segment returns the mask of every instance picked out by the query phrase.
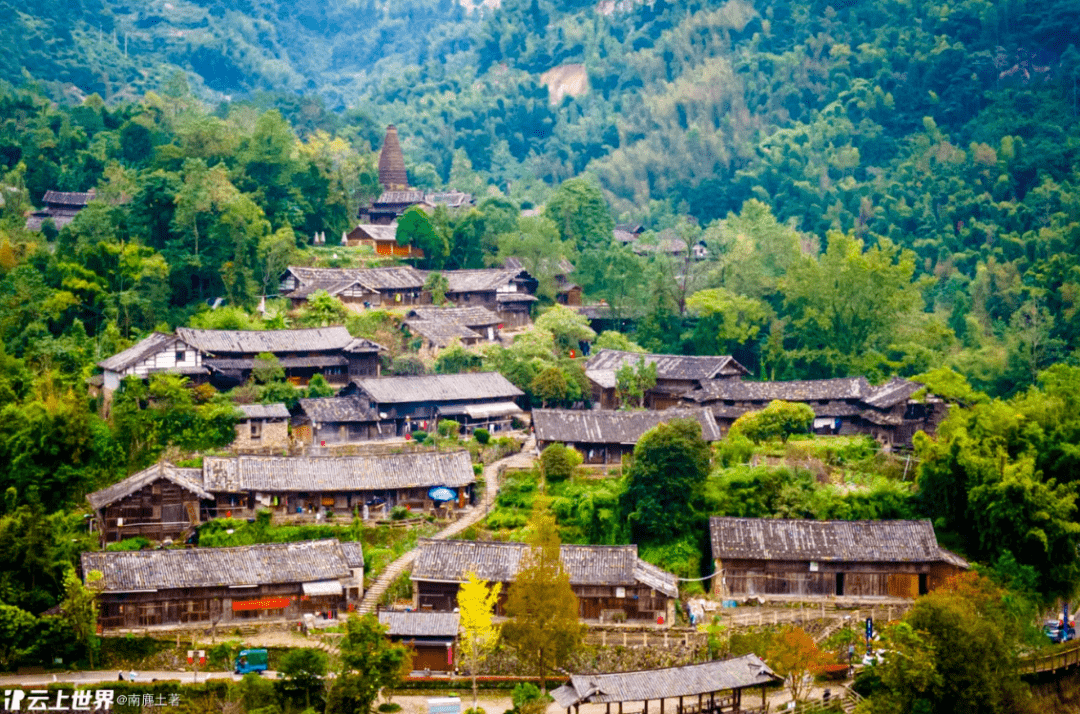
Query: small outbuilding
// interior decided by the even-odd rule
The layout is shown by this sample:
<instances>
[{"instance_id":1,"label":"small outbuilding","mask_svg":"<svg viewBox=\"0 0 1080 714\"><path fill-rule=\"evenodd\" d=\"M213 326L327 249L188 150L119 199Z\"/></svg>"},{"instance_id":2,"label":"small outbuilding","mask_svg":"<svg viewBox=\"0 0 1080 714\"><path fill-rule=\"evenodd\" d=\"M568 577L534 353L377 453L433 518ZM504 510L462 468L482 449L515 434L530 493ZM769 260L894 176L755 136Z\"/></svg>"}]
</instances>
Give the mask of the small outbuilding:
<instances>
[{"instance_id":1,"label":"small outbuilding","mask_svg":"<svg viewBox=\"0 0 1080 714\"><path fill-rule=\"evenodd\" d=\"M353 396L300 399L292 419L294 437L301 443L319 445L353 443L395 437L395 432L392 426L381 425L379 414L368 406L369 401Z\"/></svg>"},{"instance_id":2,"label":"small outbuilding","mask_svg":"<svg viewBox=\"0 0 1080 714\"><path fill-rule=\"evenodd\" d=\"M379 611L378 616L379 622L388 627L387 635L392 641L407 644L413 651L412 670L429 670L435 672L453 672L455 665L455 649L460 623L460 614L456 612Z\"/></svg>"},{"instance_id":3,"label":"small outbuilding","mask_svg":"<svg viewBox=\"0 0 1080 714\"><path fill-rule=\"evenodd\" d=\"M938 545L930 520L832 521L714 517L709 520L714 563L713 592L717 597L772 596L796 600L831 597L880 597L913 598L931 591L970 566L965 560Z\"/></svg>"},{"instance_id":4,"label":"small outbuilding","mask_svg":"<svg viewBox=\"0 0 1080 714\"><path fill-rule=\"evenodd\" d=\"M558 705L576 713L583 703L604 704L606 714L623 714L623 704L634 703L632 711L648 714L651 707L658 714L762 714L767 712L766 688L782 680L756 654L748 654L737 658L669 668L605 674L571 675L568 683L552 691L551 695ZM755 687L761 687L760 707L755 705L748 696L744 702L743 691Z\"/></svg>"},{"instance_id":5,"label":"small outbuilding","mask_svg":"<svg viewBox=\"0 0 1080 714\"><path fill-rule=\"evenodd\" d=\"M244 452L279 451L289 448L289 422L290 414L283 402L275 404L248 404L238 405L237 409L244 415L236 424L236 437L233 444L235 450Z\"/></svg>"},{"instance_id":6,"label":"small outbuilding","mask_svg":"<svg viewBox=\"0 0 1080 714\"><path fill-rule=\"evenodd\" d=\"M95 523L102 545L140 536L153 540L178 539L194 526L212 517L214 496L203 488L201 469L179 468L163 460L106 488L87 495L87 499L94 511Z\"/></svg>"},{"instance_id":7,"label":"small outbuilding","mask_svg":"<svg viewBox=\"0 0 1080 714\"><path fill-rule=\"evenodd\" d=\"M645 392L644 407L651 409L664 409L679 405L683 395L710 382L732 380L748 374L748 370L730 356L694 356L663 354L644 354L608 349L599 349L591 356L586 365L586 375L591 384L593 402L605 409L613 409L619 406L617 391L617 372L626 365L636 368L643 360L646 365L656 365L656 385Z\"/></svg>"}]
</instances>

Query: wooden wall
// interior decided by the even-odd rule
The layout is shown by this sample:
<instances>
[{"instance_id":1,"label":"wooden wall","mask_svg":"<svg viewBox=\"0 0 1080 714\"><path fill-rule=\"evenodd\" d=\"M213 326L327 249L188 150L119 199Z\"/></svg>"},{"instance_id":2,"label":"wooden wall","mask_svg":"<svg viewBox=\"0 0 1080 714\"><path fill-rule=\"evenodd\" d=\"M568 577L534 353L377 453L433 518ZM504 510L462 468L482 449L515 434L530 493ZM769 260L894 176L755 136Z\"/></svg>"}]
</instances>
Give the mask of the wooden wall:
<instances>
[{"instance_id":1,"label":"wooden wall","mask_svg":"<svg viewBox=\"0 0 1080 714\"><path fill-rule=\"evenodd\" d=\"M604 612L619 610L625 613L627 620L654 620L658 616L668 617L668 597L643 585L621 588L614 586L591 586L573 585L573 590L579 601L579 617L583 619L599 620ZM421 611L451 612L457 607L458 584L426 581L414 581L414 607ZM510 583L504 583L494 613L501 617L506 615L506 604ZM617 597L620 589L624 597Z\"/></svg>"},{"instance_id":2,"label":"wooden wall","mask_svg":"<svg viewBox=\"0 0 1080 714\"><path fill-rule=\"evenodd\" d=\"M735 560L723 562L716 560L716 575L713 579L713 592L719 597L737 597L757 595L801 596L810 598L842 596L849 597L881 597L914 598L943 584L946 579L960 572L957 567L942 563L819 563L813 572L808 561L763 561Z\"/></svg>"},{"instance_id":3,"label":"wooden wall","mask_svg":"<svg viewBox=\"0 0 1080 714\"><path fill-rule=\"evenodd\" d=\"M99 514L99 525L102 543L111 543L138 536L144 536L152 540L160 540L179 537L190 525L199 523L205 517L199 496L166 479L160 479L105 507Z\"/></svg>"}]
</instances>

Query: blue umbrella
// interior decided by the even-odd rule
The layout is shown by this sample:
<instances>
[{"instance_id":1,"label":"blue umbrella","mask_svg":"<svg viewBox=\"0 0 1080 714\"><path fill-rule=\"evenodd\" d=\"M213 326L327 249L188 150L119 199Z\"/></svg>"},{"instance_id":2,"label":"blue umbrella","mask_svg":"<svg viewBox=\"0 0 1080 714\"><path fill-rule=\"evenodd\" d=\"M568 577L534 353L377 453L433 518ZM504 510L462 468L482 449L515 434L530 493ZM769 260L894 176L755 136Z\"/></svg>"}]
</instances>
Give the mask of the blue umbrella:
<instances>
[{"instance_id":1,"label":"blue umbrella","mask_svg":"<svg viewBox=\"0 0 1080 714\"><path fill-rule=\"evenodd\" d=\"M453 489L442 486L430 488L427 495L431 500L439 502L452 501L457 499L457 494Z\"/></svg>"}]
</instances>

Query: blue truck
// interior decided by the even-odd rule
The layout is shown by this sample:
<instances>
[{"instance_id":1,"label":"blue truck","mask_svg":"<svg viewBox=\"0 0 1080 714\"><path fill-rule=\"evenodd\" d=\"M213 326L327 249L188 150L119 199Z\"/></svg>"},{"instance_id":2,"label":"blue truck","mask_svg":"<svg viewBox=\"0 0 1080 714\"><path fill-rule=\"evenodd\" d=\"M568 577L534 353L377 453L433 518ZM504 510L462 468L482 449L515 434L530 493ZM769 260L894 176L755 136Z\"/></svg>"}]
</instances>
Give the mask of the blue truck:
<instances>
[{"instance_id":1,"label":"blue truck","mask_svg":"<svg viewBox=\"0 0 1080 714\"><path fill-rule=\"evenodd\" d=\"M251 672L262 673L268 669L268 654L266 649L245 649L240 652L235 659L234 670L235 674L245 674Z\"/></svg>"}]
</instances>

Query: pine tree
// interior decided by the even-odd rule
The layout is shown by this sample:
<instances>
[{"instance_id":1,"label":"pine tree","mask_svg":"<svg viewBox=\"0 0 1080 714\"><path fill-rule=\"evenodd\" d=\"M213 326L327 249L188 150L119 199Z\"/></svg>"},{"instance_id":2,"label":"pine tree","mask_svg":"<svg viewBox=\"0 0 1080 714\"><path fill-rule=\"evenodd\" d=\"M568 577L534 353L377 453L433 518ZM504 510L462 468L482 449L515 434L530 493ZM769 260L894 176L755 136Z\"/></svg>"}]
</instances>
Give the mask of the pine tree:
<instances>
[{"instance_id":1,"label":"pine tree","mask_svg":"<svg viewBox=\"0 0 1080 714\"><path fill-rule=\"evenodd\" d=\"M582 641L584 629L578 619L578 602L560 558L560 542L554 516L547 512L543 500L539 499L530 523L529 550L523 555L522 566L509 590L506 611L510 619L503 627L503 641L516 652L523 664L540 678L541 691L546 693L546 677L548 672L564 664Z\"/></svg>"}]
</instances>

